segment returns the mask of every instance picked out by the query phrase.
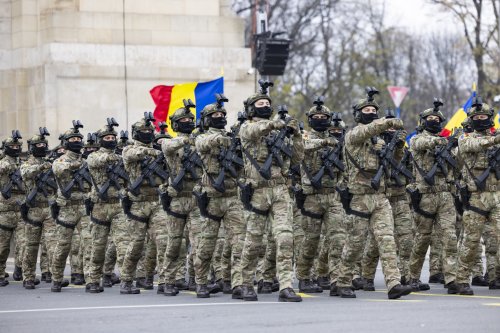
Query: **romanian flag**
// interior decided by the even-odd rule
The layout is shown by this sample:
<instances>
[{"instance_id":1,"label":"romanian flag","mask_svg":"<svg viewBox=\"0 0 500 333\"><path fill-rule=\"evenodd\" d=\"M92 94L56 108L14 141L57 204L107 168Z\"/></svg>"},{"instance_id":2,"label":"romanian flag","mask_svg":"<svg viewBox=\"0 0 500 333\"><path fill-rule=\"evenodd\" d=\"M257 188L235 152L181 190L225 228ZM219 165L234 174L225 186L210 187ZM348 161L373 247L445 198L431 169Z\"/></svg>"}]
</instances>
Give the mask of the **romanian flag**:
<instances>
[{"instance_id":1,"label":"romanian flag","mask_svg":"<svg viewBox=\"0 0 500 333\"><path fill-rule=\"evenodd\" d=\"M201 110L207 105L216 102L215 93L224 93L224 83L223 76L214 80L206 82L193 82L173 85L169 86L161 85L157 86L150 90L151 96L156 106L153 114L157 124L164 121L168 124L168 133L173 136L177 135L172 130L169 118L169 115L184 106L183 99L191 99L196 106L195 120L199 118Z\"/></svg>"},{"instance_id":2,"label":"romanian flag","mask_svg":"<svg viewBox=\"0 0 500 333\"><path fill-rule=\"evenodd\" d=\"M440 134L441 136L446 137L450 136L455 128L462 128L462 123L467 117L467 113L471 106L473 102L474 96L475 98L477 93L476 90L476 85L474 82L471 95L464 105L456 112L448 122L445 127ZM498 123L498 115L496 118L496 123Z\"/></svg>"}]
</instances>

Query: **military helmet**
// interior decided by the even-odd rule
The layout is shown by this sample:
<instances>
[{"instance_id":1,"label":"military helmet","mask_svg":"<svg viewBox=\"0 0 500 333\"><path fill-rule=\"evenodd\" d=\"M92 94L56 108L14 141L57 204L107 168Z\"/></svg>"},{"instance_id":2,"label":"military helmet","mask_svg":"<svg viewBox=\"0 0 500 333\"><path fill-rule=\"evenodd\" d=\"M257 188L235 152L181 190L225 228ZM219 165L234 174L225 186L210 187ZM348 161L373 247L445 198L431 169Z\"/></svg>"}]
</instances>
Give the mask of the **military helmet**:
<instances>
[{"instance_id":1,"label":"military helmet","mask_svg":"<svg viewBox=\"0 0 500 333\"><path fill-rule=\"evenodd\" d=\"M88 133L87 136L87 140L84 146L84 148L99 148L99 144L97 141L98 135L97 131L96 133Z\"/></svg>"},{"instance_id":2,"label":"military helmet","mask_svg":"<svg viewBox=\"0 0 500 333\"><path fill-rule=\"evenodd\" d=\"M185 99L185 107L182 107L178 109L171 115L169 117L171 123L172 129L176 132L178 132L179 127L178 122L180 119L185 118L189 118L193 120L194 122L195 117L191 111L190 112L190 108L195 107L191 100L186 101Z\"/></svg>"},{"instance_id":3,"label":"military helmet","mask_svg":"<svg viewBox=\"0 0 500 333\"><path fill-rule=\"evenodd\" d=\"M19 131L20 130L12 130L12 135L2 141L2 146L3 148L11 146L18 145L22 146L23 142L19 139L22 139L22 137Z\"/></svg>"},{"instance_id":4,"label":"military helmet","mask_svg":"<svg viewBox=\"0 0 500 333\"><path fill-rule=\"evenodd\" d=\"M220 112L224 114L226 117L227 113L223 103L230 101L222 94L217 94L219 93L215 94L216 99L216 103L209 104L204 107L200 115L201 119L201 125L203 128L207 128L211 127L210 120L210 116L216 112Z\"/></svg>"},{"instance_id":5,"label":"military helmet","mask_svg":"<svg viewBox=\"0 0 500 333\"><path fill-rule=\"evenodd\" d=\"M33 146L37 145L35 144L44 143L48 148L48 142L46 138L46 136L50 136L50 134L47 129L46 127L39 127L39 134L37 134L32 137L27 141L28 146L28 150L29 148L31 150Z\"/></svg>"},{"instance_id":6,"label":"military helmet","mask_svg":"<svg viewBox=\"0 0 500 333\"><path fill-rule=\"evenodd\" d=\"M160 122L158 125L160 131L155 134L155 137L154 142L156 142L160 139L164 138L169 139L173 138L172 137L167 131L168 125L164 122Z\"/></svg>"},{"instance_id":7,"label":"military helmet","mask_svg":"<svg viewBox=\"0 0 500 333\"><path fill-rule=\"evenodd\" d=\"M461 123L461 125L465 133L469 133L473 132L472 123L471 119L472 118L468 117Z\"/></svg>"},{"instance_id":8,"label":"military helmet","mask_svg":"<svg viewBox=\"0 0 500 333\"><path fill-rule=\"evenodd\" d=\"M329 116L327 117L331 117L332 114L329 108L324 105L324 97L322 96L317 96L313 102L314 106L309 109L310 110L306 112L306 117L310 117L316 114L323 114Z\"/></svg>"},{"instance_id":9,"label":"military helmet","mask_svg":"<svg viewBox=\"0 0 500 333\"><path fill-rule=\"evenodd\" d=\"M471 118L475 116L476 115L487 115L490 119L494 114L494 110L487 104L482 102L482 100L480 96L476 96L478 97L475 97L471 106L471 107L468 112L468 117Z\"/></svg>"},{"instance_id":10,"label":"military helmet","mask_svg":"<svg viewBox=\"0 0 500 333\"><path fill-rule=\"evenodd\" d=\"M434 98L434 108L430 108L423 111L419 114L420 120L421 121L425 120L425 118L431 115L438 116L442 123L446 120L446 119L443 113L441 112L440 107L443 106L443 102L438 98Z\"/></svg>"},{"instance_id":11,"label":"military helmet","mask_svg":"<svg viewBox=\"0 0 500 333\"><path fill-rule=\"evenodd\" d=\"M96 134L99 139L99 141L104 137L108 135L112 135L116 137L118 134L114 129L114 127L120 126L119 125L114 118L107 118L107 125L106 125L102 128L96 132Z\"/></svg>"},{"instance_id":12,"label":"military helmet","mask_svg":"<svg viewBox=\"0 0 500 333\"><path fill-rule=\"evenodd\" d=\"M270 104L272 104L272 100L270 96L268 94L268 88L274 86L273 82L260 79L259 78L260 91L248 97L246 101L244 102L245 108L247 112L248 117L251 118L255 116L254 104L259 100L263 99L268 100Z\"/></svg>"},{"instance_id":13,"label":"military helmet","mask_svg":"<svg viewBox=\"0 0 500 333\"><path fill-rule=\"evenodd\" d=\"M370 106L374 107L376 109L377 113L380 107L378 103L374 100L374 96L380 92L374 87L367 86L365 89L367 96L365 99L362 99L352 106L353 110L353 112L354 120L359 123L361 120L361 112L363 108Z\"/></svg>"},{"instance_id":14,"label":"military helmet","mask_svg":"<svg viewBox=\"0 0 500 333\"><path fill-rule=\"evenodd\" d=\"M153 123L155 120L152 113L150 112L144 112L144 117L138 121L133 124L132 123L131 129L132 127L132 138L136 140L137 140L138 136L138 132L145 130L147 130L154 131L155 127L154 127Z\"/></svg>"},{"instance_id":15,"label":"military helmet","mask_svg":"<svg viewBox=\"0 0 500 333\"><path fill-rule=\"evenodd\" d=\"M63 135L62 140L65 142L67 142L69 138L74 137L79 137L82 141L84 137L83 136L80 132L79 129L84 127L83 126L82 123L78 120L73 120L72 122L73 126L74 127L64 132Z\"/></svg>"}]
</instances>

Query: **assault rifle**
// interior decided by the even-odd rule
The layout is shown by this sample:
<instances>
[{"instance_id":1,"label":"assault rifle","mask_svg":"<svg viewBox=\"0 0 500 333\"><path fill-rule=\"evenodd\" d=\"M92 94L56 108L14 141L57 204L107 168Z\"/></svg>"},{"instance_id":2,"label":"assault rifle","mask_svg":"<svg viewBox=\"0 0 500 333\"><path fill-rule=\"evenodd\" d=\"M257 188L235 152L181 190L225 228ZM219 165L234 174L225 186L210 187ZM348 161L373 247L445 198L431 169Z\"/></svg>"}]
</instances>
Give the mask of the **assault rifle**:
<instances>
[{"instance_id":1,"label":"assault rifle","mask_svg":"<svg viewBox=\"0 0 500 333\"><path fill-rule=\"evenodd\" d=\"M184 151L183 155L181 159L181 167L178 173L171 183L172 187L178 192L181 192L183 187L183 180L186 174L187 173L191 174L192 178L196 180L200 178L196 172L196 167L202 168L203 164L201 159L197 152L191 150L191 146L187 143L184 147Z\"/></svg>"},{"instance_id":2,"label":"assault rifle","mask_svg":"<svg viewBox=\"0 0 500 333\"><path fill-rule=\"evenodd\" d=\"M71 181L65 186L61 188L61 192L64 197L68 199L71 195L72 190L77 184L80 191L84 191L84 182L87 182L91 187L92 183L92 179L88 169L88 165L85 161L78 170L73 173L73 177Z\"/></svg>"},{"instance_id":3,"label":"assault rifle","mask_svg":"<svg viewBox=\"0 0 500 333\"><path fill-rule=\"evenodd\" d=\"M453 157L451 153L452 149L457 146L458 142L458 130L453 135L448 138L448 143L444 146L437 146L435 149L435 161L433 165L427 174L423 177L426 182L427 183L432 186L436 183L434 178L437 171L440 169L446 178L448 175L448 169L447 165L449 165L454 169L458 167L458 165L456 161Z\"/></svg>"},{"instance_id":4,"label":"assault rifle","mask_svg":"<svg viewBox=\"0 0 500 333\"><path fill-rule=\"evenodd\" d=\"M108 190L112 185L118 192L122 188L119 180L121 179L125 181L125 182L129 182L129 177L125 170L123 164L123 160L108 167L106 172L108 177L107 181L103 184L101 188L99 188L96 186L98 190L98 195L101 199L105 201L108 199L107 194Z\"/></svg>"},{"instance_id":5,"label":"assault rifle","mask_svg":"<svg viewBox=\"0 0 500 333\"><path fill-rule=\"evenodd\" d=\"M49 195L48 188L52 188L53 190L57 190L57 185L54 179L54 175L51 169L50 169L42 173L37 176L35 182L35 187L31 190L26 199L26 203L29 207L33 207L36 197L38 193L42 193L46 199Z\"/></svg>"},{"instance_id":6,"label":"assault rifle","mask_svg":"<svg viewBox=\"0 0 500 333\"><path fill-rule=\"evenodd\" d=\"M144 160L141 165L142 171L141 175L129 186L129 190L132 194L136 196L140 194L140 187L144 180L147 180L150 186L153 187L156 185L155 178L153 177L157 176L164 180L168 179L168 173L165 171L164 166L165 156L161 152L154 160L148 159Z\"/></svg>"},{"instance_id":7,"label":"assault rifle","mask_svg":"<svg viewBox=\"0 0 500 333\"><path fill-rule=\"evenodd\" d=\"M12 190L14 186L19 190L22 191L24 190L24 186L22 180L21 174L19 169L17 169L9 176L9 180L5 186L1 189L1 193L2 195L5 199L9 199L12 195Z\"/></svg>"}]
</instances>

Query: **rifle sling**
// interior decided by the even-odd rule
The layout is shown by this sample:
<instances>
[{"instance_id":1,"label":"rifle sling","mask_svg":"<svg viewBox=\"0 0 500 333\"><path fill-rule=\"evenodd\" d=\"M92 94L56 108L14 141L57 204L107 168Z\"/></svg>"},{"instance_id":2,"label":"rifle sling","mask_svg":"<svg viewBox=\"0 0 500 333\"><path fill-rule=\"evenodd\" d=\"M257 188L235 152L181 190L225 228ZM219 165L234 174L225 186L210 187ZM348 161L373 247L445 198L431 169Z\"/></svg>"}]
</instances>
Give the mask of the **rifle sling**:
<instances>
[{"instance_id":1,"label":"rifle sling","mask_svg":"<svg viewBox=\"0 0 500 333\"><path fill-rule=\"evenodd\" d=\"M345 150L347 158L351 161L351 162L359 171L365 178L369 178L373 180L373 176L372 178L359 164L353 157L346 147Z\"/></svg>"},{"instance_id":2,"label":"rifle sling","mask_svg":"<svg viewBox=\"0 0 500 333\"><path fill-rule=\"evenodd\" d=\"M467 171L473 180L475 184L479 190L484 191L485 187L485 182L484 182L481 184L478 179L472 172L472 170L466 162L464 159L463 163ZM479 176L481 177L486 174L491 172L491 168L489 167ZM486 177L485 180L486 182Z\"/></svg>"},{"instance_id":3,"label":"rifle sling","mask_svg":"<svg viewBox=\"0 0 500 333\"><path fill-rule=\"evenodd\" d=\"M245 155L249 160L251 163L261 175L262 176L265 178L260 172L261 168L261 167L258 163L250 154L246 149L242 149L242 150Z\"/></svg>"},{"instance_id":4,"label":"rifle sling","mask_svg":"<svg viewBox=\"0 0 500 333\"><path fill-rule=\"evenodd\" d=\"M96 224L99 225L110 228L111 226L111 222L109 221L100 220L96 218L92 215L91 214L90 219L91 221Z\"/></svg>"}]
</instances>

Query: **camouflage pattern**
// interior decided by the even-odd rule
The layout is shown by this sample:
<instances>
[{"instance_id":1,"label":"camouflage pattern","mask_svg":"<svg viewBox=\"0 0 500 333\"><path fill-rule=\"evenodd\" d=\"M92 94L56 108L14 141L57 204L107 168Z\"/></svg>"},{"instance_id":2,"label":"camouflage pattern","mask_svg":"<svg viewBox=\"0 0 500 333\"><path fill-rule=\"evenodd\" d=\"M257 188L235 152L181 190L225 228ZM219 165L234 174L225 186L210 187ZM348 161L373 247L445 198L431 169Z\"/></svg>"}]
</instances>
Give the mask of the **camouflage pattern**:
<instances>
[{"instance_id":1,"label":"camouflage pattern","mask_svg":"<svg viewBox=\"0 0 500 333\"><path fill-rule=\"evenodd\" d=\"M442 250L443 272L446 284L455 281L456 262L457 252L457 239L455 227L456 221L456 212L454 204L454 199L450 191L451 189L450 183L454 174L450 171L447 178L439 170L435 175L435 186L429 186L418 171L414 169L414 176L416 180L416 186L422 195L420 206L421 209L431 214L437 214L435 219L425 217L415 212L415 233L414 242L410 259L410 278L415 279L420 279L421 270L428 249L431 243L431 238L433 227L441 236ZM446 139L440 137L425 130L411 138L410 149L414 158L426 174L429 171L434 163L435 146L446 144Z\"/></svg>"},{"instance_id":2,"label":"camouflage pattern","mask_svg":"<svg viewBox=\"0 0 500 333\"><path fill-rule=\"evenodd\" d=\"M251 204L257 209L269 212L267 217L250 211L245 216L247 230L241 259L242 279L233 281L233 285L252 285L258 258L258 251L261 246L268 222L276 243L276 270L281 289L292 288L293 228L292 220L293 216L292 202L286 182L286 178L290 165L299 164L305 154L302 139L297 124L289 123L289 125L295 127L293 136L287 140L291 144L293 152L291 159L285 158L282 168L273 163L271 167L271 176L269 181L265 180L247 158L244 159L245 167L245 178L251 183L254 190ZM240 128L240 134L242 146L257 162L262 164L269 154L266 142L266 136L276 134L275 130L285 125L280 121L274 121L262 119L253 119L242 124Z\"/></svg>"},{"instance_id":3,"label":"camouflage pattern","mask_svg":"<svg viewBox=\"0 0 500 333\"><path fill-rule=\"evenodd\" d=\"M429 272L430 276L437 274L442 273L442 241L441 243L442 236L441 229L434 226L431 236L431 241L429 253Z\"/></svg>"},{"instance_id":4,"label":"camouflage pattern","mask_svg":"<svg viewBox=\"0 0 500 333\"><path fill-rule=\"evenodd\" d=\"M82 159L80 155L68 150L64 154L53 162L52 169L58 183L58 191L56 201L60 208L59 215L56 221L56 233L57 243L54 251L54 255L51 269L53 276L53 282L62 282L64 270L66 264L66 260L71 250L72 240L74 232L80 221L85 215L85 209L83 201L90 190L90 186L84 182L84 192L80 191L77 185L74 187L68 199L63 196L61 190L61 186L64 186L70 182L73 176L73 172L79 169L82 164ZM80 274L84 272L71 272ZM82 264L78 269L82 268Z\"/></svg>"},{"instance_id":5,"label":"camouflage pattern","mask_svg":"<svg viewBox=\"0 0 500 333\"><path fill-rule=\"evenodd\" d=\"M390 203L385 194L385 177L381 178L379 191L372 190L370 184L380 164L376 153L384 144L383 140L377 137L375 144L371 138L377 136L392 127L397 128L402 128L402 122L398 119L378 119L367 125L359 124L346 134L344 152L346 163L346 171L348 175L348 189L353 195L351 203L351 209L361 212L372 214L369 219L353 215L348 216L346 220L346 230L347 238L342 254L337 285L339 287L350 287L355 268L362 256L367 237L367 231L373 235L379 250L382 267L386 284L389 290L400 283L401 276L397 263L397 248L394 238L394 223L393 214ZM394 156L396 160L401 160L403 153L402 147L398 147L395 151ZM363 169L359 170L354 164L351 158Z\"/></svg>"},{"instance_id":6,"label":"camouflage pattern","mask_svg":"<svg viewBox=\"0 0 500 333\"><path fill-rule=\"evenodd\" d=\"M471 210L466 210L463 215L463 240L460 245L458 260L457 276L456 283L469 283L472 268L476 259L481 237L485 230L488 224L493 231L492 234L500 235L500 225L498 222L500 218L500 194L499 190L500 181L496 179L494 172L491 173L486 180L484 190L480 190L475 184L474 179L481 175L488 166L488 159L487 154L488 150L498 148L499 138L492 135L487 131L483 132L474 132L466 135L462 135L459 139L459 149L466 167L462 169L462 178L471 193L470 198L470 205L490 214L486 217ZM491 279L498 277L496 274L495 265L488 265L488 274ZM490 256L497 257L495 250L490 248ZM497 248L497 244L492 243Z\"/></svg>"}]
</instances>

